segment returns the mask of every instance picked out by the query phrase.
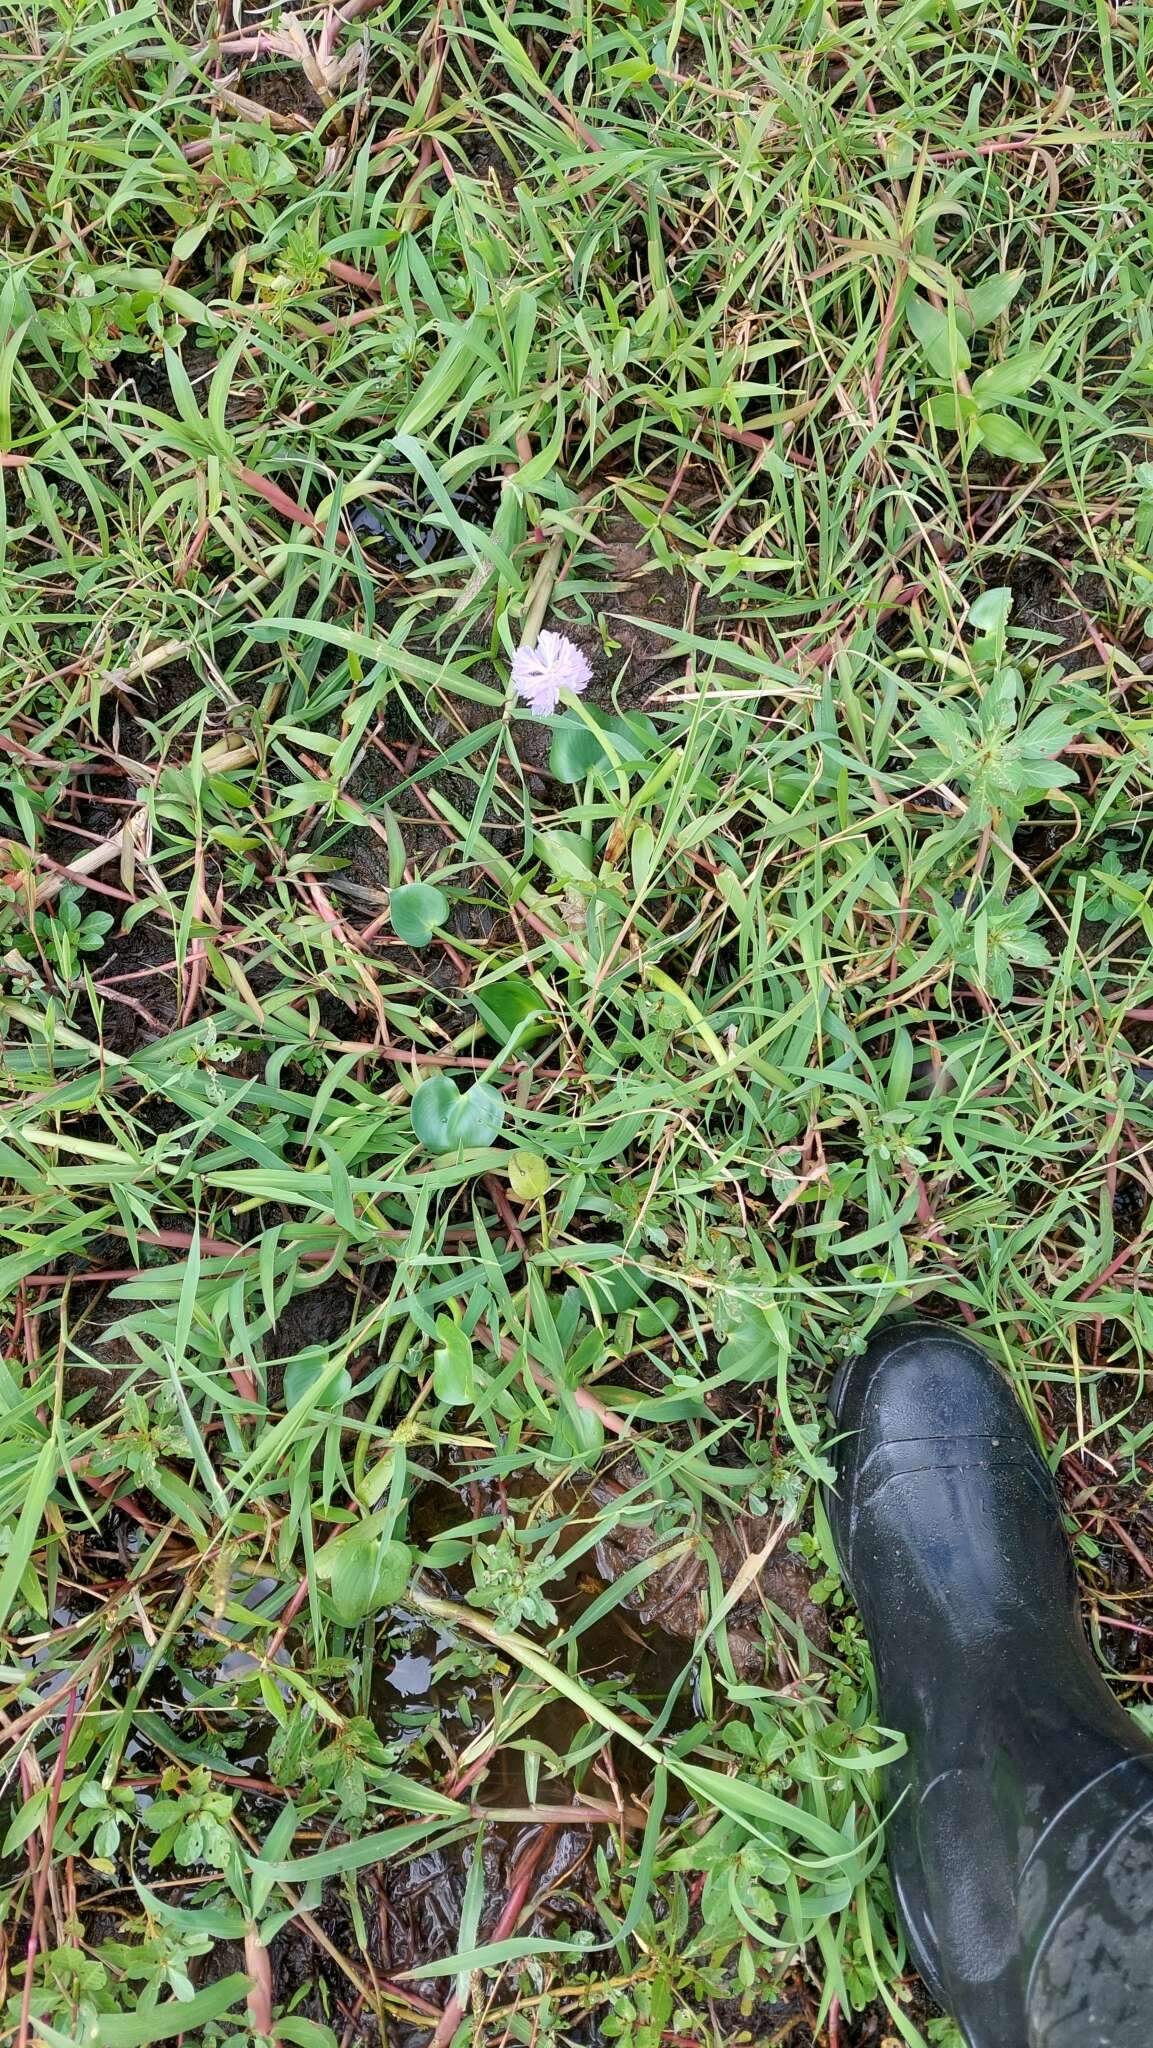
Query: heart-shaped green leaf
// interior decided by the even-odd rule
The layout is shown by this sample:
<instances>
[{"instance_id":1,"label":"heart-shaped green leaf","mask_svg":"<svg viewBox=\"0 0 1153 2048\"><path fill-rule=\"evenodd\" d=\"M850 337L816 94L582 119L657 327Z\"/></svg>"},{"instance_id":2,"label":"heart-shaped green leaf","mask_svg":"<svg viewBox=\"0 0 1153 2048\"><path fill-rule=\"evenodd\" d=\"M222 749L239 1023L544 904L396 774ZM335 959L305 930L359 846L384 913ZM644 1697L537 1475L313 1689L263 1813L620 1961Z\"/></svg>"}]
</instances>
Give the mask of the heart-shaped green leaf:
<instances>
[{"instance_id":1,"label":"heart-shaped green leaf","mask_svg":"<svg viewBox=\"0 0 1153 2048\"><path fill-rule=\"evenodd\" d=\"M379 1545L352 1528L326 1544L316 1559L317 1576L328 1583L332 1604L339 1619L346 1624L355 1624L372 1610Z\"/></svg>"},{"instance_id":2,"label":"heart-shaped green leaf","mask_svg":"<svg viewBox=\"0 0 1153 2048\"><path fill-rule=\"evenodd\" d=\"M967 622L977 633L995 635L1002 641L1012 609L1013 593L1011 586L1001 585L986 589L972 602L966 615Z\"/></svg>"},{"instance_id":3,"label":"heart-shaped green leaf","mask_svg":"<svg viewBox=\"0 0 1153 2048\"><path fill-rule=\"evenodd\" d=\"M408 1545L398 1540L389 1540L379 1551L375 1592L375 1606L381 1606L395 1602L401 1598L407 1589L412 1570L412 1553Z\"/></svg>"},{"instance_id":4,"label":"heart-shaped green leaf","mask_svg":"<svg viewBox=\"0 0 1153 2048\"><path fill-rule=\"evenodd\" d=\"M428 946L435 930L443 926L448 916L449 900L441 889L431 884L415 882L392 889L389 898L389 917L394 933L414 949Z\"/></svg>"},{"instance_id":5,"label":"heart-shaped green leaf","mask_svg":"<svg viewBox=\"0 0 1153 2048\"><path fill-rule=\"evenodd\" d=\"M283 1381L283 1400L286 1408L292 1408L319 1380L329 1361L325 1352L320 1347L313 1347L301 1353L285 1367ZM325 1407L341 1406L351 1390L352 1382L347 1370L341 1369L319 1395L317 1405Z\"/></svg>"},{"instance_id":6,"label":"heart-shaped green leaf","mask_svg":"<svg viewBox=\"0 0 1153 2048\"><path fill-rule=\"evenodd\" d=\"M591 841L570 830L538 831L535 836L536 848L554 876L563 883L587 882L593 879L593 853Z\"/></svg>"},{"instance_id":7,"label":"heart-shaped green leaf","mask_svg":"<svg viewBox=\"0 0 1153 2048\"><path fill-rule=\"evenodd\" d=\"M399 1599L407 1585L412 1563L409 1546L395 1540L384 1543L359 1526L344 1530L322 1547L316 1558L317 1576L328 1585L331 1603L339 1621L351 1627L382 1607Z\"/></svg>"},{"instance_id":8,"label":"heart-shaped green leaf","mask_svg":"<svg viewBox=\"0 0 1153 2048\"><path fill-rule=\"evenodd\" d=\"M611 754L582 715L567 713L555 721L549 759L550 774L565 784L580 783L590 772L611 766ZM616 717L600 712L590 705L587 716L596 728L607 736L613 752L623 765L643 761L651 752L656 730L651 721L638 714Z\"/></svg>"},{"instance_id":9,"label":"heart-shaped green leaf","mask_svg":"<svg viewBox=\"0 0 1153 2048\"><path fill-rule=\"evenodd\" d=\"M498 1091L486 1082L477 1082L463 1092L450 1077L441 1075L422 1082L410 1104L410 1118L416 1138L431 1152L439 1154L465 1148L478 1148L490 1145L499 1133L504 1117L504 1104Z\"/></svg>"},{"instance_id":10,"label":"heart-shaped green leaf","mask_svg":"<svg viewBox=\"0 0 1153 2048\"><path fill-rule=\"evenodd\" d=\"M518 1047L544 1035L548 1029L549 1006L547 1000L525 976L509 975L470 992L470 998L487 1029L500 1044L507 1045L515 1036Z\"/></svg>"},{"instance_id":11,"label":"heart-shaped green leaf","mask_svg":"<svg viewBox=\"0 0 1153 2048\"><path fill-rule=\"evenodd\" d=\"M450 1314L441 1314L436 1317L436 1328L439 1341L434 1351L433 1387L436 1398L447 1406L473 1406L475 1401L475 1377L472 1347L467 1334Z\"/></svg>"},{"instance_id":12,"label":"heart-shaped green leaf","mask_svg":"<svg viewBox=\"0 0 1153 2048\"><path fill-rule=\"evenodd\" d=\"M979 408L972 398L951 390L936 395L922 407L922 415L945 429L959 434L978 414Z\"/></svg>"},{"instance_id":13,"label":"heart-shaped green leaf","mask_svg":"<svg viewBox=\"0 0 1153 2048\"><path fill-rule=\"evenodd\" d=\"M592 1270L587 1278L589 1286L606 1306L617 1312L631 1309L635 1304L648 1298L648 1279L641 1267L632 1262L623 1262L618 1265L598 1267Z\"/></svg>"}]
</instances>

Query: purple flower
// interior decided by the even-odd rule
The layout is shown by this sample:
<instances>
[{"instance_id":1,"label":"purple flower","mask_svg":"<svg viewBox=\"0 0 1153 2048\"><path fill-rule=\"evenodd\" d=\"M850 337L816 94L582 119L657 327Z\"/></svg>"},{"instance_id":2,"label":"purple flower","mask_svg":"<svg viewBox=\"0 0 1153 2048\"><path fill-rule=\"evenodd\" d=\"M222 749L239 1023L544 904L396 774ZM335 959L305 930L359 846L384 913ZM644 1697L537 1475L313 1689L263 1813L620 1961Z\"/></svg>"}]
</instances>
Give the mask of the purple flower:
<instances>
[{"instance_id":1,"label":"purple flower","mask_svg":"<svg viewBox=\"0 0 1153 2048\"><path fill-rule=\"evenodd\" d=\"M562 689L582 694L591 678L592 670L582 650L565 635L546 630L539 633L535 647L521 646L514 655L511 670L513 687L533 713L542 716L550 715L556 710Z\"/></svg>"}]
</instances>

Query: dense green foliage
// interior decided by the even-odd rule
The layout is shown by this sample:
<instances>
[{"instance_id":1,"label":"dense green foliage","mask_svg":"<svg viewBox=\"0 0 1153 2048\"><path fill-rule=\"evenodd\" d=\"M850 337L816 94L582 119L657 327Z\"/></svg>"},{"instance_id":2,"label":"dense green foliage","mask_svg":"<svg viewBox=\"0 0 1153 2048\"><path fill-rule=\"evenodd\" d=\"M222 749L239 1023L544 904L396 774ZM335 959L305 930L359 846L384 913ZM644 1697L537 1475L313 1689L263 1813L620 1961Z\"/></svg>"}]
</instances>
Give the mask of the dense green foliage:
<instances>
[{"instance_id":1,"label":"dense green foliage","mask_svg":"<svg viewBox=\"0 0 1153 2048\"><path fill-rule=\"evenodd\" d=\"M1153 589L1151 31L1145 10L1052 4L540 5L362 0L305 15L13 0L2 21L4 619L1 658L0 1724L6 1731L7 2039L99 2042L465 2043L956 2043L907 1973L884 1878L871 1672L818 1509L829 1368L894 1306L965 1317L1012 1373L1062 1473L1102 1653L1129 1672L1147 1582L1144 1223L1153 1143L1150 662ZM510 696L510 658L544 623L580 641L595 681L545 725Z\"/></svg>"}]
</instances>

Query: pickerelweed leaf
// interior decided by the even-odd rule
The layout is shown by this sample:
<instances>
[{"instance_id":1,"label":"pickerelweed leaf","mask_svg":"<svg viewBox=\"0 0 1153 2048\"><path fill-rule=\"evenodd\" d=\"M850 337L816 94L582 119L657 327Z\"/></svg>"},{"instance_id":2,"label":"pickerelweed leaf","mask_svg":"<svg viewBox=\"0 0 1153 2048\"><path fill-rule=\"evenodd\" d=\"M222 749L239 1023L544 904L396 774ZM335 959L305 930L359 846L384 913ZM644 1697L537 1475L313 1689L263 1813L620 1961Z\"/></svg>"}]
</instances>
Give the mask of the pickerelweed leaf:
<instances>
[{"instance_id":1,"label":"pickerelweed leaf","mask_svg":"<svg viewBox=\"0 0 1153 2048\"><path fill-rule=\"evenodd\" d=\"M612 756L585 718L572 712L555 719L549 759L550 773L564 784L580 783L591 771L611 767ZM618 762L625 764L642 762L649 756L656 737L656 729L651 721L638 714L615 717L590 706L586 716L605 735Z\"/></svg>"},{"instance_id":2,"label":"pickerelweed leaf","mask_svg":"<svg viewBox=\"0 0 1153 2048\"><path fill-rule=\"evenodd\" d=\"M407 944L418 949L428 946L435 931L444 925L449 911L449 899L441 889L431 884L416 882L403 885L391 891L389 898L389 917L394 932Z\"/></svg>"},{"instance_id":3,"label":"pickerelweed leaf","mask_svg":"<svg viewBox=\"0 0 1153 2048\"><path fill-rule=\"evenodd\" d=\"M373 1610L377 1570L377 1544L370 1539L361 1538L356 1531L350 1531L330 1544L317 1560L318 1575L327 1578L332 1604L339 1620L352 1626L363 1619Z\"/></svg>"},{"instance_id":4,"label":"pickerelweed leaf","mask_svg":"<svg viewBox=\"0 0 1153 2048\"><path fill-rule=\"evenodd\" d=\"M452 1315L443 1313L436 1317L437 1343L433 1355L433 1389L436 1399L448 1406L473 1406L476 1394L474 1363L472 1345L465 1331Z\"/></svg>"},{"instance_id":5,"label":"pickerelweed leaf","mask_svg":"<svg viewBox=\"0 0 1153 2048\"><path fill-rule=\"evenodd\" d=\"M319 1347L312 1347L300 1353L285 1366L283 1380L283 1406L289 1410L321 1379L329 1360L328 1355ZM316 1406L341 1407L351 1390L352 1380L347 1370L341 1369L334 1378L323 1384Z\"/></svg>"},{"instance_id":6,"label":"pickerelweed leaf","mask_svg":"<svg viewBox=\"0 0 1153 2048\"><path fill-rule=\"evenodd\" d=\"M490 1034L501 1044L507 1044L514 1038L519 1049L547 1034L550 1011L548 1000L524 975L511 974L470 991L470 999Z\"/></svg>"},{"instance_id":7,"label":"pickerelweed leaf","mask_svg":"<svg viewBox=\"0 0 1153 2048\"><path fill-rule=\"evenodd\" d=\"M477 1149L491 1145L500 1131L504 1117L504 1103L498 1091L487 1082L476 1082L462 1092L450 1076L438 1075L422 1083L412 1098L410 1116L414 1133L427 1150L439 1154L463 1148Z\"/></svg>"},{"instance_id":8,"label":"pickerelweed leaf","mask_svg":"<svg viewBox=\"0 0 1153 2048\"><path fill-rule=\"evenodd\" d=\"M393 1539L384 1544L379 1552L375 1593L376 1604L380 1606L391 1604L400 1599L406 1589L411 1575L413 1559L410 1547L403 1542Z\"/></svg>"},{"instance_id":9,"label":"pickerelweed leaf","mask_svg":"<svg viewBox=\"0 0 1153 2048\"><path fill-rule=\"evenodd\" d=\"M967 622L976 632L1002 637L1012 611L1013 593L1011 586L999 585L985 589L971 604L966 615Z\"/></svg>"},{"instance_id":10,"label":"pickerelweed leaf","mask_svg":"<svg viewBox=\"0 0 1153 2048\"><path fill-rule=\"evenodd\" d=\"M533 1151L519 1150L509 1154L507 1169L510 1186L517 1199L527 1201L540 1199L548 1192L552 1177L546 1161Z\"/></svg>"},{"instance_id":11,"label":"pickerelweed leaf","mask_svg":"<svg viewBox=\"0 0 1153 2048\"><path fill-rule=\"evenodd\" d=\"M972 398L951 389L937 394L922 407L923 416L933 421L937 426L959 434L978 416L979 408Z\"/></svg>"},{"instance_id":12,"label":"pickerelweed leaf","mask_svg":"<svg viewBox=\"0 0 1153 2048\"><path fill-rule=\"evenodd\" d=\"M321 1547L316 1556L316 1576L327 1585L333 1608L340 1622L352 1626L399 1598L406 1587L411 1569L412 1557L408 1545L392 1539L382 1544L379 1536L359 1524L340 1532Z\"/></svg>"},{"instance_id":13,"label":"pickerelweed leaf","mask_svg":"<svg viewBox=\"0 0 1153 2048\"><path fill-rule=\"evenodd\" d=\"M551 873L562 883L575 883L591 881L594 873L592 844L588 838L571 831L559 830L541 831L535 835L537 848Z\"/></svg>"}]
</instances>

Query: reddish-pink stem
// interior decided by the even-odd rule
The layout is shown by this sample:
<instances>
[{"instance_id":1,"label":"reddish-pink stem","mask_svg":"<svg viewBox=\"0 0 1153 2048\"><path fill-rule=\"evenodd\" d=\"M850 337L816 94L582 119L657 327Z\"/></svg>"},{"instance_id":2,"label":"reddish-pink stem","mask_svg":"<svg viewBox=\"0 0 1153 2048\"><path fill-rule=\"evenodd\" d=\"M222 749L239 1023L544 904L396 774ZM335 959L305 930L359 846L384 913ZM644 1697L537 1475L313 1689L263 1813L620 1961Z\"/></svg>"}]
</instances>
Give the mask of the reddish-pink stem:
<instances>
[{"instance_id":1,"label":"reddish-pink stem","mask_svg":"<svg viewBox=\"0 0 1153 2048\"><path fill-rule=\"evenodd\" d=\"M66 1768L71 1735L77 1711L77 1695L74 1688L69 1694L43 1830L43 1854L35 1885L31 1922L26 1955L26 1970L16 2048L28 2048L30 2037L30 2010L34 1981L34 1966L40 1945L40 1933L52 1857L52 1846Z\"/></svg>"}]
</instances>

